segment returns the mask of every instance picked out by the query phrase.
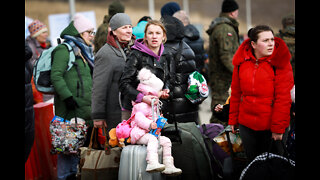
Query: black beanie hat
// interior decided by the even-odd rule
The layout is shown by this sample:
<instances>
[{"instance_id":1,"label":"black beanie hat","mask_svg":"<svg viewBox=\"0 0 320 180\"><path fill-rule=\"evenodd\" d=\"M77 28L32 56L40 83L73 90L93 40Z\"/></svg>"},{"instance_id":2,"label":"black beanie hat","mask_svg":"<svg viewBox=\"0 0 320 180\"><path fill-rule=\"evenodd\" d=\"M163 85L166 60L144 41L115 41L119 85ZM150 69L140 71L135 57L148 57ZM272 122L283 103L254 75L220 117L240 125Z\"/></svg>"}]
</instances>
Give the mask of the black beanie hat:
<instances>
[{"instance_id":1,"label":"black beanie hat","mask_svg":"<svg viewBox=\"0 0 320 180\"><path fill-rule=\"evenodd\" d=\"M239 7L236 1L232 0L224 0L222 4L222 12L225 13L232 12L238 9Z\"/></svg>"},{"instance_id":2,"label":"black beanie hat","mask_svg":"<svg viewBox=\"0 0 320 180\"><path fill-rule=\"evenodd\" d=\"M165 16L166 15L172 16L174 13L180 10L180 7L178 3L174 2L168 2L170 3L166 3L161 9L161 17Z\"/></svg>"}]
</instances>

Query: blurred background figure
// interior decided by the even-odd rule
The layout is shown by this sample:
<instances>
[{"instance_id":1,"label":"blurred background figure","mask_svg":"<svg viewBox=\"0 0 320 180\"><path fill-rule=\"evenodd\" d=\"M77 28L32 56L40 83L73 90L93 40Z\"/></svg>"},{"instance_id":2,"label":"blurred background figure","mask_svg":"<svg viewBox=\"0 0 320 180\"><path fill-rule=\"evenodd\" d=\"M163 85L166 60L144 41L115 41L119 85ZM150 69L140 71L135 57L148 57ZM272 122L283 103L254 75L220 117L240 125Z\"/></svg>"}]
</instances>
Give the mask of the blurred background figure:
<instances>
[{"instance_id":1,"label":"blurred background figure","mask_svg":"<svg viewBox=\"0 0 320 180\"><path fill-rule=\"evenodd\" d=\"M48 29L46 25L38 20L35 20L29 24L28 29L30 33L30 34L26 39L26 41L32 52L32 56L29 60L32 66L32 70L36 60L40 57L41 53L46 49L50 48L50 46L48 38ZM31 81L33 93L34 104L41 102L46 101L54 97L52 96L54 95L43 94L37 90L33 81L33 76L31 80Z\"/></svg>"},{"instance_id":2,"label":"blurred background figure","mask_svg":"<svg viewBox=\"0 0 320 180\"><path fill-rule=\"evenodd\" d=\"M295 79L295 15L294 17L293 13L282 18L282 29L280 29L278 34L274 35L277 37L279 37L284 40L289 49L289 50L291 54L291 60L290 60L292 67L294 77Z\"/></svg>"},{"instance_id":3,"label":"blurred background figure","mask_svg":"<svg viewBox=\"0 0 320 180\"><path fill-rule=\"evenodd\" d=\"M133 32L132 32L134 36L135 34L136 38L136 39L140 39L143 38L145 33L144 34L145 27L149 20L153 20L152 19L150 16L142 16L144 17L140 18L136 26L134 27L133 28Z\"/></svg>"},{"instance_id":4,"label":"blurred background figure","mask_svg":"<svg viewBox=\"0 0 320 180\"><path fill-rule=\"evenodd\" d=\"M162 6L161 11L161 17L164 17L166 15L171 16L176 12L180 10L181 10L181 9L178 3L174 2L170 2L166 3L166 4Z\"/></svg>"},{"instance_id":5,"label":"blurred background figure","mask_svg":"<svg viewBox=\"0 0 320 180\"><path fill-rule=\"evenodd\" d=\"M185 41L190 47L193 51L195 55L195 59L197 71L203 75L206 79L207 82L208 80L208 67L205 61L208 58L204 49L204 40L200 37L200 33L196 27L194 25L190 24L190 20L188 14L183 10L179 10L173 14L173 17L175 17L181 21L183 23L184 27L184 36L183 41Z\"/></svg>"},{"instance_id":6,"label":"blurred background figure","mask_svg":"<svg viewBox=\"0 0 320 180\"><path fill-rule=\"evenodd\" d=\"M47 45L48 37L48 30L46 25L38 20L34 20L28 27L30 34L27 38L26 40L33 53L31 59L30 59L33 66L35 61L40 55L41 55L42 51L49 48L48 43Z\"/></svg>"},{"instance_id":7,"label":"blurred background figure","mask_svg":"<svg viewBox=\"0 0 320 180\"><path fill-rule=\"evenodd\" d=\"M107 42L107 38L108 32L109 22L113 15L114 15L117 13L124 13L125 9L124 5L118 0L114 0L109 6L108 13L108 15L105 15L103 21L103 23L98 27L94 41L94 53L97 53L100 48Z\"/></svg>"}]
</instances>

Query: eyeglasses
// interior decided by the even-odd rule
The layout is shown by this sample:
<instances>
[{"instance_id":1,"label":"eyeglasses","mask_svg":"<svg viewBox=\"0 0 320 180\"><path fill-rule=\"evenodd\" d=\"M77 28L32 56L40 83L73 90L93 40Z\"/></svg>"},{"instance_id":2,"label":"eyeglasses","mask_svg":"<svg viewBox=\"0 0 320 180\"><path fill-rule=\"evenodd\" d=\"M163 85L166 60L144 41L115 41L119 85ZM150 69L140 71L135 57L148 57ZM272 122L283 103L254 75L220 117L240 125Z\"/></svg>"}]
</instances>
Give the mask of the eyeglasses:
<instances>
[{"instance_id":1,"label":"eyeglasses","mask_svg":"<svg viewBox=\"0 0 320 180\"><path fill-rule=\"evenodd\" d=\"M88 35L95 35L95 32L93 31L84 31L90 34Z\"/></svg>"}]
</instances>

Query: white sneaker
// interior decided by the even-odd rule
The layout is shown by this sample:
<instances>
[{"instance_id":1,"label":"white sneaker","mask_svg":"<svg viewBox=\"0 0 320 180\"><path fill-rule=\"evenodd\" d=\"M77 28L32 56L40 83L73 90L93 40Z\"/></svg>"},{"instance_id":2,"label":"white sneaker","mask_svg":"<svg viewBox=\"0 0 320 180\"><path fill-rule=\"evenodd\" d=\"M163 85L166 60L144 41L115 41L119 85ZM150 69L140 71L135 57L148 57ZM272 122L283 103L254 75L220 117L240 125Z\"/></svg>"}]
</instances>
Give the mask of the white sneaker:
<instances>
[{"instance_id":1,"label":"white sneaker","mask_svg":"<svg viewBox=\"0 0 320 180\"><path fill-rule=\"evenodd\" d=\"M163 164L161 164L157 162L153 163L147 164L146 171L150 173L153 172L160 172L164 170L165 169L165 165Z\"/></svg>"}]
</instances>

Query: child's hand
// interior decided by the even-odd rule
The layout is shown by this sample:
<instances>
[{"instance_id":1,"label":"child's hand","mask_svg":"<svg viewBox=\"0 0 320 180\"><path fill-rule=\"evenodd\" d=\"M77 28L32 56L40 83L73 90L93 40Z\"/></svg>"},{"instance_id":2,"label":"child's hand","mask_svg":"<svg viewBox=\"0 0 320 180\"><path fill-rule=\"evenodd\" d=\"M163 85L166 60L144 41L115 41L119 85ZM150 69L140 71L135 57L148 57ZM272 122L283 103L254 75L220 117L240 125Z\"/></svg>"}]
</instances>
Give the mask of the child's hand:
<instances>
[{"instance_id":1,"label":"child's hand","mask_svg":"<svg viewBox=\"0 0 320 180\"><path fill-rule=\"evenodd\" d=\"M221 112L223 108L223 105L219 104L217 105L216 106L214 110L217 112Z\"/></svg>"},{"instance_id":2,"label":"child's hand","mask_svg":"<svg viewBox=\"0 0 320 180\"><path fill-rule=\"evenodd\" d=\"M151 130L152 129L156 129L157 128L157 124L154 122L153 121L150 125Z\"/></svg>"},{"instance_id":3,"label":"child's hand","mask_svg":"<svg viewBox=\"0 0 320 180\"><path fill-rule=\"evenodd\" d=\"M169 98L169 94L170 90L169 89L165 89L161 91L160 91L159 95L161 95L159 97L163 99L168 99Z\"/></svg>"},{"instance_id":4,"label":"child's hand","mask_svg":"<svg viewBox=\"0 0 320 180\"><path fill-rule=\"evenodd\" d=\"M150 105L151 105L152 99L156 99L155 103L154 101L155 104L153 105L157 105L159 101L158 97L157 96L147 95L143 97L142 101Z\"/></svg>"}]
</instances>

